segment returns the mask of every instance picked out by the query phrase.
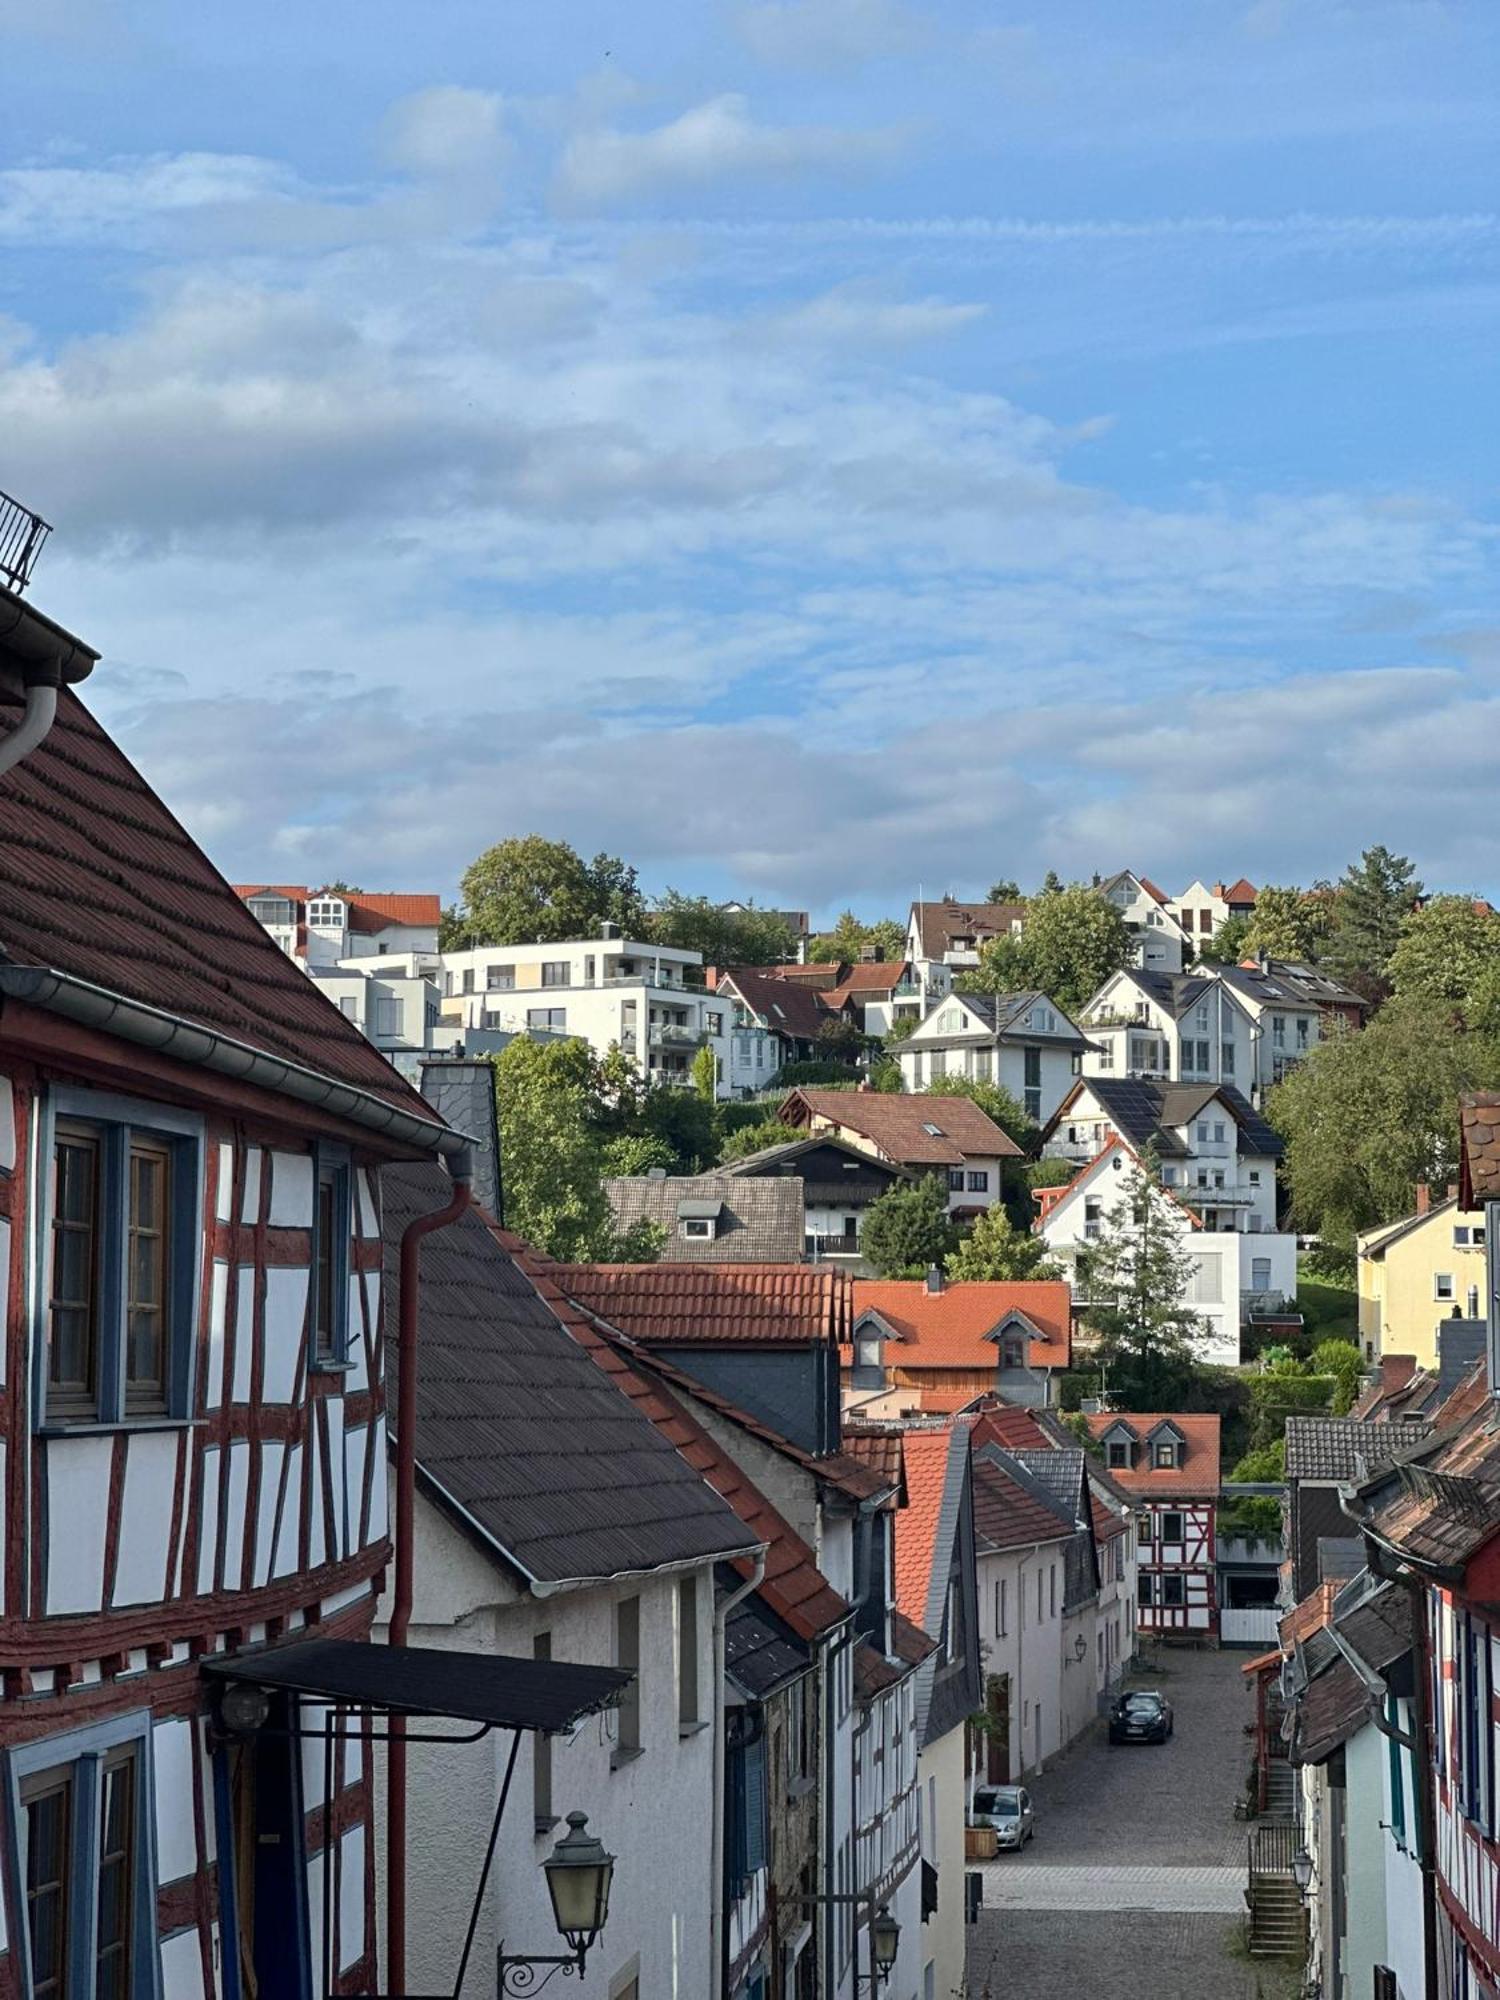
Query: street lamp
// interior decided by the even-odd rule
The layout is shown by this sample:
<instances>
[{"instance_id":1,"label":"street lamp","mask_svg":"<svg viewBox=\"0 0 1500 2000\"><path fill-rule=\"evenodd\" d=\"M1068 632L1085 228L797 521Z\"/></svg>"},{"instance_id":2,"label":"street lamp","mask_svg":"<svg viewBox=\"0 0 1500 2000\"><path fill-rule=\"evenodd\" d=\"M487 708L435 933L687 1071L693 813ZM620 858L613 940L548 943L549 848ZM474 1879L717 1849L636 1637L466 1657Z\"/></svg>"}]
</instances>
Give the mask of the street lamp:
<instances>
[{"instance_id":1,"label":"street lamp","mask_svg":"<svg viewBox=\"0 0 1500 2000\"><path fill-rule=\"evenodd\" d=\"M1313 1870L1312 1859L1304 1845L1299 1847L1292 1857L1291 1865L1292 1875L1300 1896L1305 1899L1311 1881Z\"/></svg>"},{"instance_id":2,"label":"street lamp","mask_svg":"<svg viewBox=\"0 0 1500 2000\"><path fill-rule=\"evenodd\" d=\"M567 1814L568 1829L542 1864L558 1931L570 1948L566 1955L542 1956L506 1955L502 1939L497 1960L500 1995L532 1993L560 1968L564 1976L583 1975L587 1954L607 1920L614 1859L595 1836L586 1832L587 1816L579 1811ZM550 1968L539 1981L536 1968Z\"/></svg>"},{"instance_id":3,"label":"street lamp","mask_svg":"<svg viewBox=\"0 0 1500 2000\"><path fill-rule=\"evenodd\" d=\"M888 1983L895 1965L900 1945L901 1926L886 1906L882 1906L872 1923L872 1954L876 1974L881 1985Z\"/></svg>"}]
</instances>

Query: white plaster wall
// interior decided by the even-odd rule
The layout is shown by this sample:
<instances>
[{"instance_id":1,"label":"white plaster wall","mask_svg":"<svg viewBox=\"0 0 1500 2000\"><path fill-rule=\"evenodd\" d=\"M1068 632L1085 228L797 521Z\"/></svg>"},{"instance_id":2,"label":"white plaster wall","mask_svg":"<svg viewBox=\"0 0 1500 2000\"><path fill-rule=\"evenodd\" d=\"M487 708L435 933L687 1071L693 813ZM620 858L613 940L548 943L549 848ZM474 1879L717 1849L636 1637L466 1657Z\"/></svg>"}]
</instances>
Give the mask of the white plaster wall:
<instances>
[{"instance_id":1,"label":"white plaster wall","mask_svg":"<svg viewBox=\"0 0 1500 2000\"><path fill-rule=\"evenodd\" d=\"M968 1801L964 1755L964 1730L961 1725L922 1749L918 1762L918 1783L924 1803L923 1856L938 1868L938 1908L932 1919L922 1925L921 1967L935 1963L935 1993L945 1997L963 1988L967 1931L964 1919L964 1824ZM920 1997L922 1989L920 1982L913 1991Z\"/></svg>"},{"instance_id":2,"label":"white plaster wall","mask_svg":"<svg viewBox=\"0 0 1500 2000\"><path fill-rule=\"evenodd\" d=\"M272 1226L310 1228L313 1220L313 1163L311 1155L277 1151L270 1156L272 1173L269 1221Z\"/></svg>"},{"instance_id":3,"label":"white plaster wall","mask_svg":"<svg viewBox=\"0 0 1500 2000\"><path fill-rule=\"evenodd\" d=\"M121 1509L120 1539L112 1604L118 1606L160 1602L166 1585L167 1548L164 1527L170 1521L176 1484L178 1434L169 1431L139 1433L129 1437Z\"/></svg>"},{"instance_id":4,"label":"white plaster wall","mask_svg":"<svg viewBox=\"0 0 1500 2000\"><path fill-rule=\"evenodd\" d=\"M677 1718L676 1577L561 1593L547 1599L518 1598L493 1566L419 1497L413 1643L530 1656L535 1633L549 1631L553 1658L605 1664L613 1659L614 1604L623 1594L641 1596L642 1755L612 1771L613 1721L595 1716L553 1747L553 1810L560 1818L573 1808L589 1813L590 1827L618 1857L608 1925L582 1979L570 1985L580 2000L607 2000L613 1975L638 1954L642 1993L670 2000L701 2000L710 1990L708 1918L713 1815L712 1726L681 1735ZM409 1978L415 1991L449 1991L510 1739L497 1737L465 1748L412 1746ZM488 1896L464 1992L465 2000L494 1994L494 1955L502 1935L515 1951L551 1952L559 1948L539 1863L564 1828L559 1824L538 1837L532 1827L532 1739L523 1737ZM710 1617L711 1571L699 1570L699 1687L713 1690ZM377 1809L377 1839L383 1841L384 1801ZM377 1849L377 1877L384 1878L384 1853Z\"/></svg>"},{"instance_id":5,"label":"white plaster wall","mask_svg":"<svg viewBox=\"0 0 1500 2000\"><path fill-rule=\"evenodd\" d=\"M1388 1759L1384 1766L1381 1819L1386 1824L1381 1836L1385 1885L1385 1961L1396 1974L1402 2000L1419 2000L1423 1990L1424 1960L1421 1871L1412 1851L1399 1849L1389 1828L1393 1820ZM1409 1843L1416 1825L1416 1805L1410 1759L1403 1750L1404 1800ZM1413 1704L1403 1699L1397 1704L1399 1725L1410 1734L1413 1727Z\"/></svg>"},{"instance_id":6,"label":"white plaster wall","mask_svg":"<svg viewBox=\"0 0 1500 2000\"><path fill-rule=\"evenodd\" d=\"M153 1732L153 1752L158 1883L165 1885L197 1872L198 1862L193 1800L192 1723L185 1718L156 1723Z\"/></svg>"},{"instance_id":7,"label":"white plaster wall","mask_svg":"<svg viewBox=\"0 0 1500 2000\"><path fill-rule=\"evenodd\" d=\"M203 1453L200 1480L201 1495L197 1590L201 1594L212 1592L215 1586L214 1568L219 1510L219 1448L213 1446Z\"/></svg>"},{"instance_id":8,"label":"white plaster wall","mask_svg":"<svg viewBox=\"0 0 1500 2000\"><path fill-rule=\"evenodd\" d=\"M47 1578L46 1607L49 1617L101 1609L104 1553L108 1518L108 1499L113 1443L111 1435L54 1437L47 1441Z\"/></svg>"},{"instance_id":9,"label":"white plaster wall","mask_svg":"<svg viewBox=\"0 0 1500 2000\"><path fill-rule=\"evenodd\" d=\"M196 1929L187 1929L163 1940L161 1947L162 2000L204 2000L204 1985L199 1937Z\"/></svg>"},{"instance_id":10,"label":"white plaster wall","mask_svg":"<svg viewBox=\"0 0 1500 2000\"><path fill-rule=\"evenodd\" d=\"M270 1267L265 1274L261 1400L266 1404L290 1403L293 1399L307 1307L309 1271L293 1267ZM236 1374L238 1383L240 1366L239 1346L249 1343L237 1341ZM242 1301L249 1288L241 1278Z\"/></svg>"}]
</instances>

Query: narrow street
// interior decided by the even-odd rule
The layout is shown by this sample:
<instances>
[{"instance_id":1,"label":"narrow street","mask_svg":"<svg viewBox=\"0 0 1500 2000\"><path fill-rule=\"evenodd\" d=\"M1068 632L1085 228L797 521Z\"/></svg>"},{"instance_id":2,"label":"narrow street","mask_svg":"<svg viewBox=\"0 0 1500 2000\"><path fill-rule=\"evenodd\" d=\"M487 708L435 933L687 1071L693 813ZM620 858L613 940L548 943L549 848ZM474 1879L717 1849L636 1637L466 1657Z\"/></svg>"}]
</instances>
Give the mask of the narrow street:
<instances>
[{"instance_id":1,"label":"narrow street","mask_svg":"<svg viewBox=\"0 0 1500 2000\"><path fill-rule=\"evenodd\" d=\"M1284 1968L1248 1960L1241 1945L1247 1827L1232 1815L1250 1763L1250 1706L1240 1675L1242 1652L1167 1653L1159 1670L1137 1684L1159 1688L1175 1709L1175 1735L1167 1744L1109 1747L1102 1722L1030 1786L1036 1811L1036 1837L1024 1852L983 1865L984 1909L971 1937L968 1970L970 2000L1024 1993L1036 2000L1077 1995L1107 1977L1111 2000L1276 2000L1297 1987Z\"/></svg>"}]
</instances>

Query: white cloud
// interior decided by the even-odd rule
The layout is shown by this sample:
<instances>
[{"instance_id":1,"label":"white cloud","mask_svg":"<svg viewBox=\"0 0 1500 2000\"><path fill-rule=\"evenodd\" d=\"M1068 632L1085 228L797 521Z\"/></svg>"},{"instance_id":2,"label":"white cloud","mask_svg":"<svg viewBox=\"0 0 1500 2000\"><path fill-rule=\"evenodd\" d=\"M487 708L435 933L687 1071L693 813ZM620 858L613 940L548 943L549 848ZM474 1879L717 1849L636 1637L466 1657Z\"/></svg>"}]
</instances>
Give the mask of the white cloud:
<instances>
[{"instance_id":1,"label":"white cloud","mask_svg":"<svg viewBox=\"0 0 1500 2000\"><path fill-rule=\"evenodd\" d=\"M983 318L987 310L983 304L955 302L933 297L904 299L887 296L884 288L851 281L768 317L762 329L764 337L777 341L828 347L898 347L947 336Z\"/></svg>"},{"instance_id":2,"label":"white cloud","mask_svg":"<svg viewBox=\"0 0 1500 2000\"><path fill-rule=\"evenodd\" d=\"M492 93L455 86L437 86L412 94L392 107L385 124L385 151L391 162L404 172L420 177L497 179L510 157L511 145L505 126L501 99Z\"/></svg>"},{"instance_id":3,"label":"white cloud","mask_svg":"<svg viewBox=\"0 0 1500 2000\"><path fill-rule=\"evenodd\" d=\"M742 9L735 24L749 50L767 64L796 68L837 69L908 51L925 39L923 22L897 0L763 0Z\"/></svg>"},{"instance_id":4,"label":"white cloud","mask_svg":"<svg viewBox=\"0 0 1500 2000\"><path fill-rule=\"evenodd\" d=\"M664 126L640 133L605 127L576 133L563 152L554 187L560 199L572 207L608 206L645 197L702 189L728 177L792 177L812 171L848 172L891 160L901 143L901 135L891 128L860 130L811 125L779 127L755 122L742 95L725 94L698 105Z\"/></svg>"}]
</instances>

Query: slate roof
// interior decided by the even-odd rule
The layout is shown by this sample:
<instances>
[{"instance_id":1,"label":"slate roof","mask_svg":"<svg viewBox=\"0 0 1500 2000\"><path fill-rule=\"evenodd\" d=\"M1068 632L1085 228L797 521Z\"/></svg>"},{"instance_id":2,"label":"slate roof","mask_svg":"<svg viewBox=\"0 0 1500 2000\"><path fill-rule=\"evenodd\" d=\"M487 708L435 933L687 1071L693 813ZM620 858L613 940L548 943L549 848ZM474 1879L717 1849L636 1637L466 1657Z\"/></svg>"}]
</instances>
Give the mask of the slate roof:
<instances>
[{"instance_id":1,"label":"slate roof","mask_svg":"<svg viewBox=\"0 0 1500 2000\"><path fill-rule=\"evenodd\" d=\"M797 1088L783 1101L778 1115L789 1125L808 1125L820 1118L864 1136L894 1163L911 1168L957 1166L969 1158L1021 1157L1021 1149L972 1099L956 1096Z\"/></svg>"},{"instance_id":2,"label":"slate roof","mask_svg":"<svg viewBox=\"0 0 1500 2000\"><path fill-rule=\"evenodd\" d=\"M1460 1200L1465 1208L1472 1208L1476 1203L1500 1199L1500 1092L1472 1092L1460 1098L1461 1159L1460 1172Z\"/></svg>"},{"instance_id":3,"label":"slate roof","mask_svg":"<svg viewBox=\"0 0 1500 2000\"><path fill-rule=\"evenodd\" d=\"M1318 1580L1341 1582L1358 1575L1365 1567L1365 1551L1362 1539L1358 1535L1350 1537L1318 1537L1316 1543Z\"/></svg>"},{"instance_id":4,"label":"slate roof","mask_svg":"<svg viewBox=\"0 0 1500 2000\"><path fill-rule=\"evenodd\" d=\"M878 1158L866 1149L827 1131L813 1132L805 1131L786 1141L761 1148L755 1152L723 1165L717 1171L723 1175L755 1177L767 1174L793 1164L815 1149L830 1148L877 1176L884 1175L891 1181L910 1178L905 1169ZM803 1175L804 1190L812 1183Z\"/></svg>"},{"instance_id":5,"label":"slate roof","mask_svg":"<svg viewBox=\"0 0 1500 2000\"><path fill-rule=\"evenodd\" d=\"M747 1549L756 1539L582 1350L518 1257L519 1242L500 1238L479 1211L473 1210L425 1242L421 1266L417 1457L425 1487L470 1524L524 1576L547 1583L608 1576ZM452 1185L442 1168L425 1164L388 1168L382 1174L387 1354L392 1377L399 1348L398 1275L400 1238L408 1221L443 1204Z\"/></svg>"},{"instance_id":6,"label":"slate roof","mask_svg":"<svg viewBox=\"0 0 1500 2000\"><path fill-rule=\"evenodd\" d=\"M1156 1495L1217 1496L1220 1486L1220 1419L1219 1414L1115 1412L1087 1414L1085 1420L1094 1438L1101 1438L1114 1425L1123 1421L1131 1426L1142 1446L1151 1430L1161 1423L1172 1423L1182 1434L1185 1443L1180 1467L1162 1468L1139 1463L1133 1468L1109 1467L1109 1477L1135 1500Z\"/></svg>"},{"instance_id":7,"label":"slate roof","mask_svg":"<svg viewBox=\"0 0 1500 2000\"><path fill-rule=\"evenodd\" d=\"M1072 1523L1078 1523L1080 1502L1084 1491L1085 1452L1081 1446L1060 1447L1024 1448L1013 1451L1011 1457L1032 1477L1062 1514Z\"/></svg>"},{"instance_id":8,"label":"slate roof","mask_svg":"<svg viewBox=\"0 0 1500 2000\"><path fill-rule=\"evenodd\" d=\"M1360 996L1319 969L1300 962L1271 960L1263 966L1256 963L1220 964L1215 973L1231 988L1263 1006L1281 1005L1322 1010L1334 1006L1365 1010L1367 1005Z\"/></svg>"},{"instance_id":9,"label":"slate roof","mask_svg":"<svg viewBox=\"0 0 1500 2000\"><path fill-rule=\"evenodd\" d=\"M675 1263L797 1262L804 1250L804 1183L797 1177L749 1178L714 1173L690 1176L608 1178L603 1184L618 1229L627 1229L641 1221L651 1222L667 1234L661 1261ZM717 1204L715 1233L709 1238L683 1236L680 1225L684 1202Z\"/></svg>"},{"instance_id":10,"label":"slate roof","mask_svg":"<svg viewBox=\"0 0 1500 2000\"><path fill-rule=\"evenodd\" d=\"M1176 1156L1184 1151L1175 1129L1191 1122L1212 1100L1218 1100L1237 1123L1242 1151L1258 1156L1279 1157L1284 1149L1284 1141L1234 1086L1226 1084L1162 1084L1143 1079L1092 1076L1083 1080L1053 1118L1054 1125L1067 1117L1068 1105L1080 1088L1090 1092L1123 1138L1138 1152L1153 1144L1159 1153Z\"/></svg>"},{"instance_id":11,"label":"slate roof","mask_svg":"<svg viewBox=\"0 0 1500 2000\"><path fill-rule=\"evenodd\" d=\"M754 1592L737 1603L725 1625L725 1668L728 1676L745 1695L759 1700L810 1670L811 1648ZM732 1591L740 1580L728 1571L725 1582L726 1590Z\"/></svg>"},{"instance_id":12,"label":"slate roof","mask_svg":"<svg viewBox=\"0 0 1500 2000\"><path fill-rule=\"evenodd\" d=\"M967 904L945 899L937 902L922 901L912 905L912 914L916 917L920 957L929 960L942 960L954 936L973 936L978 944L990 936L1010 934L1013 923L1024 922L1027 906L1023 903L989 903Z\"/></svg>"},{"instance_id":13,"label":"slate roof","mask_svg":"<svg viewBox=\"0 0 1500 2000\"><path fill-rule=\"evenodd\" d=\"M1020 1313L1037 1331L1028 1341L1028 1358L1032 1368L1067 1369L1071 1352L1071 1290L1065 1281L970 1281L945 1283L940 1292L929 1292L923 1280L853 1280L854 1324L868 1311L876 1312L901 1343L900 1351L887 1357L896 1365L916 1369L948 1368L993 1374L999 1360L996 1342L987 1339L1012 1313ZM852 1364L852 1347L843 1358Z\"/></svg>"},{"instance_id":14,"label":"slate roof","mask_svg":"<svg viewBox=\"0 0 1500 2000\"><path fill-rule=\"evenodd\" d=\"M642 1265L577 1264L548 1266L548 1276L576 1303L643 1345L719 1345L727 1342L755 1346L847 1340L851 1322L852 1286L847 1272L826 1266L732 1264L699 1266L663 1263Z\"/></svg>"},{"instance_id":15,"label":"slate roof","mask_svg":"<svg viewBox=\"0 0 1500 2000\"><path fill-rule=\"evenodd\" d=\"M1023 1040L1030 1034L1049 1047L1083 1051L1092 1046L1072 1018L1057 1002L1039 990L1003 994L964 993L956 996L998 1036L1011 1036ZM1047 1006L1071 1032L1062 1033L1028 1029L1022 1019L1035 1005Z\"/></svg>"},{"instance_id":16,"label":"slate roof","mask_svg":"<svg viewBox=\"0 0 1500 2000\"><path fill-rule=\"evenodd\" d=\"M1285 1424L1286 1468L1288 1480L1349 1481L1360 1479L1428 1438L1431 1426L1424 1420L1402 1420L1373 1424L1349 1418L1289 1416Z\"/></svg>"},{"instance_id":17,"label":"slate roof","mask_svg":"<svg viewBox=\"0 0 1500 2000\"><path fill-rule=\"evenodd\" d=\"M1500 1533L1500 1410L1487 1395L1467 1416L1439 1432L1426 1446L1368 1484L1371 1511L1365 1526L1413 1562L1441 1572L1459 1571Z\"/></svg>"},{"instance_id":18,"label":"slate roof","mask_svg":"<svg viewBox=\"0 0 1500 2000\"><path fill-rule=\"evenodd\" d=\"M20 965L48 968L172 1015L371 1094L431 1123L432 1111L355 1026L272 941L209 860L71 690L60 691L56 724L41 745L0 779L0 953ZM21 704L8 679L0 679L0 731L13 727Z\"/></svg>"}]
</instances>

